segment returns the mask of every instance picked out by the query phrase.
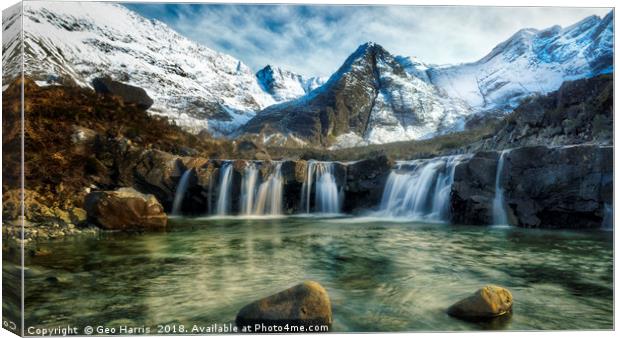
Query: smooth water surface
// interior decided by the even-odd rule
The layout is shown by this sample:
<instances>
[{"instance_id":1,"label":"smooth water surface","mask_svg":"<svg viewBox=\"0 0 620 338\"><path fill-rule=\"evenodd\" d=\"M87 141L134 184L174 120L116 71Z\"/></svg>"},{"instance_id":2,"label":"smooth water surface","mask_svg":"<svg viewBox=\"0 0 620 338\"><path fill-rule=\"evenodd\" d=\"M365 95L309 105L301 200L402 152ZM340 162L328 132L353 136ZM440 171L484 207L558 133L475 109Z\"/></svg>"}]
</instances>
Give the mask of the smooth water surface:
<instances>
[{"instance_id":1,"label":"smooth water surface","mask_svg":"<svg viewBox=\"0 0 620 338\"><path fill-rule=\"evenodd\" d=\"M290 217L275 219L172 219L169 232L140 234L106 233L97 238L77 238L60 242L40 243L39 250L50 254L27 258L26 287L26 325L49 326L56 325L155 326L159 324L207 325L233 322L238 309L251 301L282 290L307 279L318 281L327 289L332 301L335 331L432 331L498 329L519 330L542 329L611 329L613 325L613 232L579 232L549 231L501 227L471 227L343 218L329 219ZM489 282L510 288L515 299L512 316L491 322L471 323L453 318L444 313L448 306Z\"/></svg>"}]
</instances>

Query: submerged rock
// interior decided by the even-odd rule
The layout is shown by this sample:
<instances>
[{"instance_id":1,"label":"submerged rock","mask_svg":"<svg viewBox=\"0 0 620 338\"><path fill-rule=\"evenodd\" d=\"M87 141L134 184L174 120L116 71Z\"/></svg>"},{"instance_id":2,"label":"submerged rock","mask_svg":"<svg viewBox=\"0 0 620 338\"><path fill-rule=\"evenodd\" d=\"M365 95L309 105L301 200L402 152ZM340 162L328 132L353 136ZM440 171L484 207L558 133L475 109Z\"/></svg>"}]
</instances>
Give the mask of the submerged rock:
<instances>
[{"instance_id":1,"label":"submerged rock","mask_svg":"<svg viewBox=\"0 0 620 338\"><path fill-rule=\"evenodd\" d=\"M269 325L325 325L330 326L332 322L332 313L330 300L326 290L319 283L312 281L306 281L283 291L256 301L247 305L240 310L236 318L236 323L238 327L258 324Z\"/></svg>"},{"instance_id":2,"label":"submerged rock","mask_svg":"<svg viewBox=\"0 0 620 338\"><path fill-rule=\"evenodd\" d=\"M451 306L447 311L449 315L463 319L472 320L488 319L504 315L512 311L513 296L507 289L493 285L487 285L477 291L472 295L459 301Z\"/></svg>"},{"instance_id":3,"label":"submerged rock","mask_svg":"<svg viewBox=\"0 0 620 338\"><path fill-rule=\"evenodd\" d=\"M167 223L167 217L162 206L153 195L143 194L131 188L122 188L115 191L103 191L90 193L86 198L85 202L85 206L89 219L104 229L113 230L137 230L160 229L165 228Z\"/></svg>"}]
</instances>

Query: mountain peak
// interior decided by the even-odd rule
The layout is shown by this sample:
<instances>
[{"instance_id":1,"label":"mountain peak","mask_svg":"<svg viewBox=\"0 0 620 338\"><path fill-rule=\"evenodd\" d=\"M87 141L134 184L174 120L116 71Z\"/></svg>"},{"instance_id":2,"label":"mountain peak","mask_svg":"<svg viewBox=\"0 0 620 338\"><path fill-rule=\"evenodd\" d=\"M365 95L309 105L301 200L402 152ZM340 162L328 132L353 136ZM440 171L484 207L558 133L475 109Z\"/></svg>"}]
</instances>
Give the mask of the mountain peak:
<instances>
[{"instance_id":1,"label":"mountain peak","mask_svg":"<svg viewBox=\"0 0 620 338\"><path fill-rule=\"evenodd\" d=\"M320 78L305 78L301 75L285 69L268 64L256 73L256 77L259 84L263 90L272 96L276 103L279 103L291 100L304 95L324 83Z\"/></svg>"},{"instance_id":2,"label":"mountain peak","mask_svg":"<svg viewBox=\"0 0 620 338\"><path fill-rule=\"evenodd\" d=\"M379 44L375 42L370 41L365 43L364 43L359 46L354 54L362 54L375 53L379 51L385 51L385 49Z\"/></svg>"}]
</instances>

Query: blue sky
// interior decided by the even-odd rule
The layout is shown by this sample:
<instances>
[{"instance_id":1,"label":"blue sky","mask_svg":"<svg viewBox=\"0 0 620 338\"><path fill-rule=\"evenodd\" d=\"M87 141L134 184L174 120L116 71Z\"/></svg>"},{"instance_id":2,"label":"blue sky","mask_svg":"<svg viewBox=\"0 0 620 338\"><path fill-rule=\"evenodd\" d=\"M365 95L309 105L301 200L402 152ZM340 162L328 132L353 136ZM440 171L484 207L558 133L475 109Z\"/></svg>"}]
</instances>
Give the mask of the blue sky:
<instances>
[{"instance_id":1,"label":"blue sky","mask_svg":"<svg viewBox=\"0 0 620 338\"><path fill-rule=\"evenodd\" d=\"M590 15L604 16L610 9L599 8L503 7L358 6L293 5L158 4L124 4L145 16L163 21L180 33L211 48L234 56L256 70L267 64L281 66L307 76L328 76L361 44L368 41L378 42L394 55L416 56L421 61L437 64L450 64L475 61L487 54L496 44L506 39L521 28L545 28L556 24L567 26Z\"/></svg>"}]
</instances>

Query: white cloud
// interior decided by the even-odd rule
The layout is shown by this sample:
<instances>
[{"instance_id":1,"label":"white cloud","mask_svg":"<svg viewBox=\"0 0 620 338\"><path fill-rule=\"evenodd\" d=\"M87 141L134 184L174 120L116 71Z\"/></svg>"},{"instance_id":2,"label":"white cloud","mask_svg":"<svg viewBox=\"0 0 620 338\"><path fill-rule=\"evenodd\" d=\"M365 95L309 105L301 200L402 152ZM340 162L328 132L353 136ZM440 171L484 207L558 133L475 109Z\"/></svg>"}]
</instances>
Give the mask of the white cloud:
<instances>
[{"instance_id":1,"label":"white cloud","mask_svg":"<svg viewBox=\"0 0 620 338\"><path fill-rule=\"evenodd\" d=\"M311 6L277 5L169 5L164 9L152 4L129 6L139 10L142 14L162 20L183 34L213 49L230 54L257 70L268 64L282 66L305 75L316 75L329 76L362 42L373 41L379 43L392 53L398 55L415 56L427 63L443 64L476 61L485 55L497 44L523 28L544 28L557 24L564 26L572 24L590 15L604 16L611 9L599 8L518 7L479 7L379 6Z\"/></svg>"}]
</instances>

